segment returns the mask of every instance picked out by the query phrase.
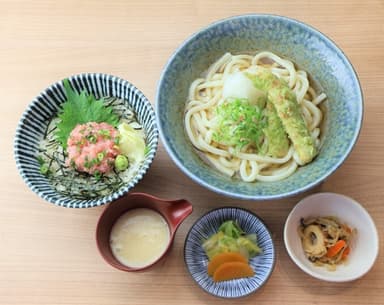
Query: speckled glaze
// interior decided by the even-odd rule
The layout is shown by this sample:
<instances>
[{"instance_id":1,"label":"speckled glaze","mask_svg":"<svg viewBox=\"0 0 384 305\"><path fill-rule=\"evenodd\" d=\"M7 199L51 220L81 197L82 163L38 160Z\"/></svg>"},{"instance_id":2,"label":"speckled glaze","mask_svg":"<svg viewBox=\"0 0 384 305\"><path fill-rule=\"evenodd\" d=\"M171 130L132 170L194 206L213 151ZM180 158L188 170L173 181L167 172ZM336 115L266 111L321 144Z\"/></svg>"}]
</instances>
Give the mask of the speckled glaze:
<instances>
[{"instance_id":1,"label":"speckled glaze","mask_svg":"<svg viewBox=\"0 0 384 305\"><path fill-rule=\"evenodd\" d=\"M42 198L58 206L74 208L86 208L98 206L108 203L124 195L140 181L149 168L157 151L158 139L158 131L155 118L155 113L150 103L140 90L127 81L112 75L97 73L85 73L72 76L68 78L73 88L79 92L85 90L88 94L92 93L96 98L107 97L116 97L125 100L126 104L134 111L139 122L143 127L146 134L146 142L148 149L145 160L133 178L119 189L108 195L86 200L82 200L62 195L56 191L46 177L40 173L37 157L39 144L52 117L56 117L62 103L66 101L65 93L62 81L53 84L39 94L28 106L21 118L16 131L14 143L14 154L17 167L21 176L30 189Z\"/></svg>"},{"instance_id":2,"label":"speckled glaze","mask_svg":"<svg viewBox=\"0 0 384 305\"><path fill-rule=\"evenodd\" d=\"M341 165L350 153L358 137L362 122L363 112L363 97L357 76L351 64L343 53L331 40L315 29L298 21L276 15L244 15L221 20L201 30L186 40L176 51L165 66L158 85L156 104L157 119L161 137L168 153L180 169L195 181L213 191L236 198L260 200L280 198L293 195L307 190L323 181ZM183 116L190 83L226 52L238 53L255 50L268 50L291 60L307 72L328 96L327 111L324 129L324 142L319 155L312 163L302 167L287 179L277 182L266 182L246 183L225 176L209 166L197 155L184 131Z\"/></svg>"}]
</instances>

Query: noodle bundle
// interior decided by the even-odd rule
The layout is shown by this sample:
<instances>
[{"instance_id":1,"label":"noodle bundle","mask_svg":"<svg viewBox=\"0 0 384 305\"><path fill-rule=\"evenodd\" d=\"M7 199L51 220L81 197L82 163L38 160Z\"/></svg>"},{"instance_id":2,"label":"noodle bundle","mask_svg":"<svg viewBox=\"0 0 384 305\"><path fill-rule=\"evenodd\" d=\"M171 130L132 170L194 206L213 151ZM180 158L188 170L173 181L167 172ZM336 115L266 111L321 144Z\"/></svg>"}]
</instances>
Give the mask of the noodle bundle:
<instances>
[{"instance_id":1,"label":"noodle bundle","mask_svg":"<svg viewBox=\"0 0 384 305\"><path fill-rule=\"evenodd\" d=\"M258 52L255 56L245 54L233 55L229 53L225 54L209 68L204 76L193 81L189 89L189 94L184 118L185 130L194 147L201 152L205 159L221 172L230 177L235 176L246 182L263 181L278 181L286 178L295 172L298 167L311 162L320 149L321 123L324 116L319 106L327 98L324 93L318 94L311 85L306 72L302 70L297 70L292 62L282 58L271 52Z\"/></svg>"}]
</instances>

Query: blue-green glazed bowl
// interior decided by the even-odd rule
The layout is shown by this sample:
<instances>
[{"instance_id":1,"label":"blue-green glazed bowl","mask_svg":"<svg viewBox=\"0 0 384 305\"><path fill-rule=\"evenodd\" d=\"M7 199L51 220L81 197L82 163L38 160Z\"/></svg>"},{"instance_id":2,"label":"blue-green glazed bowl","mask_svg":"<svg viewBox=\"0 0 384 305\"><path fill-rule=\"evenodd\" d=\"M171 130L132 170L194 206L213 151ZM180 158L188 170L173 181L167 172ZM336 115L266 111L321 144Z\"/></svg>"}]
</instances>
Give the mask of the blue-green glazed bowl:
<instances>
[{"instance_id":1,"label":"blue-green glazed bowl","mask_svg":"<svg viewBox=\"0 0 384 305\"><path fill-rule=\"evenodd\" d=\"M315 29L301 22L285 17L270 15L244 15L229 18L216 22L200 30L185 41L170 58L163 71L158 85L155 108L161 138L168 153L179 168L192 179L209 189L224 195L242 199L261 200L281 198L298 194L311 188L323 181L343 163L356 143L362 123L363 111L363 97L357 76L351 64L342 51L327 37ZM253 51L268 50L293 61L302 69L306 71L328 96L323 145L319 154L313 162L300 168L292 175L284 180L276 182L263 182L247 183L225 176L209 166L201 159L192 146L184 130L183 117L190 83L202 74L216 60L226 52L236 53Z\"/></svg>"}]
</instances>

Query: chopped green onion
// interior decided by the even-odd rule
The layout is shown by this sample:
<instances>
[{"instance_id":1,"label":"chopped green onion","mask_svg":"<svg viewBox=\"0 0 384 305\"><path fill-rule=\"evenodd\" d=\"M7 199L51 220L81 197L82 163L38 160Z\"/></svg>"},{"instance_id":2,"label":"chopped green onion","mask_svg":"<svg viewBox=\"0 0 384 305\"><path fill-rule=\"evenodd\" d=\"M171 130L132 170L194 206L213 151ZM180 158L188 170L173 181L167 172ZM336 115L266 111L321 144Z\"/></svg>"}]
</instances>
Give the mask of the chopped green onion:
<instances>
[{"instance_id":1,"label":"chopped green onion","mask_svg":"<svg viewBox=\"0 0 384 305\"><path fill-rule=\"evenodd\" d=\"M98 161L100 162L104 159L105 155L105 153L103 152L99 153L98 152L97 157Z\"/></svg>"},{"instance_id":2,"label":"chopped green onion","mask_svg":"<svg viewBox=\"0 0 384 305\"><path fill-rule=\"evenodd\" d=\"M48 164L45 163L41 165L40 168L40 173L44 175L48 175L49 171L49 167Z\"/></svg>"},{"instance_id":3,"label":"chopped green onion","mask_svg":"<svg viewBox=\"0 0 384 305\"><path fill-rule=\"evenodd\" d=\"M230 146L234 146L239 150L247 145L251 145L259 150L263 134L263 130L267 124L263 116L262 110L256 105L252 104L246 99L228 99L216 109L219 119L217 128L213 135L213 140L221 144Z\"/></svg>"},{"instance_id":4,"label":"chopped green onion","mask_svg":"<svg viewBox=\"0 0 384 305\"><path fill-rule=\"evenodd\" d=\"M87 139L90 143L95 144L97 142L97 138L92 134L89 135L85 137L87 138Z\"/></svg>"},{"instance_id":5,"label":"chopped green onion","mask_svg":"<svg viewBox=\"0 0 384 305\"><path fill-rule=\"evenodd\" d=\"M109 139L111 139L111 135L109 130L105 129L101 129L98 131L99 135L100 135L104 138Z\"/></svg>"},{"instance_id":6,"label":"chopped green onion","mask_svg":"<svg viewBox=\"0 0 384 305\"><path fill-rule=\"evenodd\" d=\"M122 155L118 155L115 160L115 167L118 171L122 171L128 168L129 164L128 158L126 156Z\"/></svg>"}]
</instances>

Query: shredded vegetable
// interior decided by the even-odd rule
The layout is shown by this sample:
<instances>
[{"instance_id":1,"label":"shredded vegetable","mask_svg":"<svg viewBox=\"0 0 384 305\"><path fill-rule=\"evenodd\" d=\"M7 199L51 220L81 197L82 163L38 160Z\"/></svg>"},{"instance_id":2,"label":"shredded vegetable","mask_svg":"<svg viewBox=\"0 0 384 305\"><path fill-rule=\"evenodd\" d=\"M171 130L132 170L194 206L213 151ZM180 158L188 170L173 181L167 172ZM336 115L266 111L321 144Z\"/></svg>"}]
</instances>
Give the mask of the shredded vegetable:
<instances>
[{"instance_id":1,"label":"shredded vegetable","mask_svg":"<svg viewBox=\"0 0 384 305\"><path fill-rule=\"evenodd\" d=\"M227 99L225 102L218 106L216 110L219 120L216 131L213 135L213 139L220 144L234 146L239 150L246 145L251 145L259 150L260 150L261 143L263 136L263 129L266 125L266 121L263 117L261 108L256 105L252 104L246 99Z\"/></svg>"},{"instance_id":2,"label":"shredded vegetable","mask_svg":"<svg viewBox=\"0 0 384 305\"><path fill-rule=\"evenodd\" d=\"M352 229L347 225L343 223L337 218L333 216L327 216L325 217L312 217L305 219L301 219L299 228L299 232L302 242L303 249L308 259L316 265L325 266L330 270L335 270L338 265L346 261L351 250L351 245L353 237L356 234L356 230Z\"/></svg>"},{"instance_id":3,"label":"shredded vegetable","mask_svg":"<svg viewBox=\"0 0 384 305\"><path fill-rule=\"evenodd\" d=\"M236 222L232 220L228 220L222 224L219 228L218 232L209 237L206 241L203 242L202 246L205 251L207 256L211 260L215 255L226 252L239 252L247 258L251 258L261 253L262 252L260 248L257 244L257 238L256 234L246 234L239 226Z\"/></svg>"}]
</instances>

